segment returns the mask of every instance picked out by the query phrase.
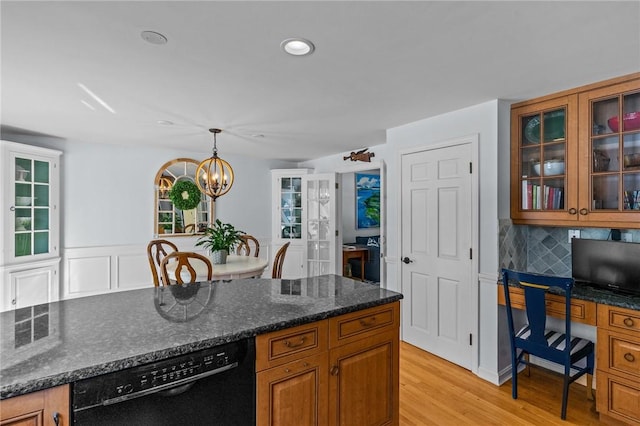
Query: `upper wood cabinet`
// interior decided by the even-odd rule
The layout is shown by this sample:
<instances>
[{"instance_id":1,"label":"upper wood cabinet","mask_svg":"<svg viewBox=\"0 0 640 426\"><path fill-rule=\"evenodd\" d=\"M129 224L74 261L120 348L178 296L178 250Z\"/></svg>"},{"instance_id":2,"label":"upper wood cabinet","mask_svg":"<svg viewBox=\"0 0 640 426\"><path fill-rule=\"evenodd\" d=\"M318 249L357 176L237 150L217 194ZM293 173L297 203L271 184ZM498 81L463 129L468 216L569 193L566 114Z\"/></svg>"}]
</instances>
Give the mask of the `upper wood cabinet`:
<instances>
[{"instance_id":1,"label":"upper wood cabinet","mask_svg":"<svg viewBox=\"0 0 640 426\"><path fill-rule=\"evenodd\" d=\"M515 104L511 108L511 219L517 224L630 228L640 228L640 73L626 76Z\"/></svg>"}]
</instances>

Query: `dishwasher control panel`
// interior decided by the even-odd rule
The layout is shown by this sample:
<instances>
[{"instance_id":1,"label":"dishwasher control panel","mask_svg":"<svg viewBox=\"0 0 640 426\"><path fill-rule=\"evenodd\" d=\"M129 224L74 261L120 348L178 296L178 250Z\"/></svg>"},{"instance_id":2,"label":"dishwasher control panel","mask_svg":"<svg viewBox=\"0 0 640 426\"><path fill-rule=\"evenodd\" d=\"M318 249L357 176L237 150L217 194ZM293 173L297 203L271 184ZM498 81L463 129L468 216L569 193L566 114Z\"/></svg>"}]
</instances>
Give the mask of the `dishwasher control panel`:
<instances>
[{"instance_id":1,"label":"dishwasher control panel","mask_svg":"<svg viewBox=\"0 0 640 426\"><path fill-rule=\"evenodd\" d=\"M244 345L240 342L234 342L148 364L142 365L76 382L73 386L73 410L80 410L101 405L107 405L142 396L194 382L200 378L224 372L235 368L245 355Z\"/></svg>"}]
</instances>

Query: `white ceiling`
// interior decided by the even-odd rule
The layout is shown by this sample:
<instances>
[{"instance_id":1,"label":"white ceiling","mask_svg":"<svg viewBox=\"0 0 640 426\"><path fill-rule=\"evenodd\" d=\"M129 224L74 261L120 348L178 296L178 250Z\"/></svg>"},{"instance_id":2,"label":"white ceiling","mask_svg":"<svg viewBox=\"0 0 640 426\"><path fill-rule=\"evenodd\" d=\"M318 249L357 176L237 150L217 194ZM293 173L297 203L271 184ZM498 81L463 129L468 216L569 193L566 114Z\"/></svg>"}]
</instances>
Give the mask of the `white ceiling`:
<instances>
[{"instance_id":1,"label":"white ceiling","mask_svg":"<svg viewBox=\"0 0 640 426\"><path fill-rule=\"evenodd\" d=\"M522 100L634 72L640 71L640 1L462 2L402 2L328 1L310 2L122 1L0 2L1 23L1 120L4 130L36 132L76 141L175 147L191 151L210 151L212 143L207 128L220 126L224 131L218 138L219 152L294 160L309 159L385 143L385 129L494 99ZM279 42L292 36L313 40L317 50L309 57L291 57L281 51ZM158 31L169 39L162 47L145 42L139 34L144 30ZM116 113L107 112L79 88L80 82L108 103ZM158 125L157 120L170 120L174 126Z\"/></svg>"}]
</instances>

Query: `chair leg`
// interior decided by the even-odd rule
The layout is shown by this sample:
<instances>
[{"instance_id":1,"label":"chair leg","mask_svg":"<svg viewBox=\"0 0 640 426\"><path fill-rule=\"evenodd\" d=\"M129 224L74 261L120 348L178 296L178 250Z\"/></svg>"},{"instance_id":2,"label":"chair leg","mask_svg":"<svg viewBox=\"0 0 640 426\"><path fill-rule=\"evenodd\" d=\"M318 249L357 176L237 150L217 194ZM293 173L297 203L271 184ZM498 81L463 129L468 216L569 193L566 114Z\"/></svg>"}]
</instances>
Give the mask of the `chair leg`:
<instances>
[{"instance_id":1,"label":"chair leg","mask_svg":"<svg viewBox=\"0 0 640 426\"><path fill-rule=\"evenodd\" d=\"M526 368L525 367L527 377L530 377L530 371L529 353L525 353L524 356L524 357Z\"/></svg>"},{"instance_id":2,"label":"chair leg","mask_svg":"<svg viewBox=\"0 0 640 426\"><path fill-rule=\"evenodd\" d=\"M517 356L514 354L512 354L512 397L513 399L517 399L517 383L518 367Z\"/></svg>"},{"instance_id":3,"label":"chair leg","mask_svg":"<svg viewBox=\"0 0 640 426\"><path fill-rule=\"evenodd\" d=\"M561 418L562 420L566 420L567 403L570 380L569 371L565 371L563 389L562 405L561 414Z\"/></svg>"},{"instance_id":4,"label":"chair leg","mask_svg":"<svg viewBox=\"0 0 640 426\"><path fill-rule=\"evenodd\" d=\"M587 399L590 400L594 400L593 389L593 376L592 374L588 374L586 375L587 387Z\"/></svg>"}]
</instances>

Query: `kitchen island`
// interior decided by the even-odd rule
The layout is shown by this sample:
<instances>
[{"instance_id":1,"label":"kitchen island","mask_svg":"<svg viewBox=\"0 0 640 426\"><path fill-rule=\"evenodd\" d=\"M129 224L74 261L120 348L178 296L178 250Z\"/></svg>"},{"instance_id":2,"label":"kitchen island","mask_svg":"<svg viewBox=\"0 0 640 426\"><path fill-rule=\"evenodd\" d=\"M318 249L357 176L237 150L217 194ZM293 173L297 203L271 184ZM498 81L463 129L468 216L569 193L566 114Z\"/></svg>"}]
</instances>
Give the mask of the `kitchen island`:
<instances>
[{"instance_id":1,"label":"kitchen island","mask_svg":"<svg viewBox=\"0 0 640 426\"><path fill-rule=\"evenodd\" d=\"M276 333L310 324L318 324L319 329L333 320L338 330L346 330L345 344L359 337L346 335L353 332L367 338L373 337L356 328L370 326L371 320L385 323L380 330L390 336L397 352L398 301L402 298L401 294L336 275L292 280L249 279L226 282L201 283L191 287L160 287L68 300L11 311L0 314L2 364L0 371L0 399L5 399L153 362L244 339ZM391 310L383 310L376 316L358 318L357 312L367 312L383 306L394 306ZM262 357L258 343L256 357ZM395 328L395 334L388 334ZM376 330L377 324L369 332Z\"/></svg>"}]
</instances>

